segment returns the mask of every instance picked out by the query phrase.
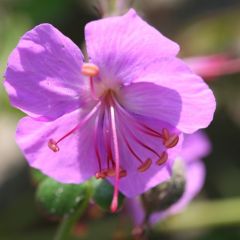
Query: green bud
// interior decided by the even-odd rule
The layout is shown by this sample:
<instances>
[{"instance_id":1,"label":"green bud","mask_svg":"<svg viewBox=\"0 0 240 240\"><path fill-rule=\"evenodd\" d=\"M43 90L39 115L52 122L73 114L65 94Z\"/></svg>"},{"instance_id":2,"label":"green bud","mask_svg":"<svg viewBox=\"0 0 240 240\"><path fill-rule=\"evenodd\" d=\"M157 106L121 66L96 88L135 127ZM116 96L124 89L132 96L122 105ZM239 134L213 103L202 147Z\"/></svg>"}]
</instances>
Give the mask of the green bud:
<instances>
[{"instance_id":1,"label":"green bud","mask_svg":"<svg viewBox=\"0 0 240 240\"><path fill-rule=\"evenodd\" d=\"M62 216L68 213L75 211L89 196L89 187L90 187L88 183L82 184L63 184L56 181L50 178L47 178L40 183L36 193L36 198L42 208L50 214L58 216Z\"/></svg>"},{"instance_id":2,"label":"green bud","mask_svg":"<svg viewBox=\"0 0 240 240\"><path fill-rule=\"evenodd\" d=\"M110 211L110 208L113 196L114 189L112 185L111 185L105 180L98 180L94 182L94 186L93 199L96 204L104 210ZM118 197L118 210L123 205L124 195L119 192Z\"/></svg>"},{"instance_id":3,"label":"green bud","mask_svg":"<svg viewBox=\"0 0 240 240\"><path fill-rule=\"evenodd\" d=\"M142 197L143 205L148 214L155 212L164 210L168 208L179 200L182 196L185 190L185 174L184 167L182 161L183 160L176 160L173 167L173 174L170 180L162 183L143 194Z\"/></svg>"}]
</instances>

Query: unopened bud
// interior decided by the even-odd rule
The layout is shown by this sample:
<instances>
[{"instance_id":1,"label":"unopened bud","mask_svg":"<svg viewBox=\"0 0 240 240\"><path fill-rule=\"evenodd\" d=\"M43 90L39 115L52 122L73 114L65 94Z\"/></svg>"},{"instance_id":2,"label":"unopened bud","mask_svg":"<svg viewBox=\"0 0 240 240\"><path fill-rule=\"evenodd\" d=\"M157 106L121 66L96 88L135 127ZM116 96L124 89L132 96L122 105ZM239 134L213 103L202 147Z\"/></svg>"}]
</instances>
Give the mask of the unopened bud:
<instances>
[{"instance_id":1,"label":"unopened bud","mask_svg":"<svg viewBox=\"0 0 240 240\"><path fill-rule=\"evenodd\" d=\"M39 203L41 208L47 213L52 215L61 216L72 212L76 210L80 205L84 203L89 196L89 186L87 183L81 184L63 184L56 181L50 178L47 178L41 182L37 190L36 195L37 202Z\"/></svg>"},{"instance_id":2,"label":"unopened bud","mask_svg":"<svg viewBox=\"0 0 240 240\"><path fill-rule=\"evenodd\" d=\"M111 185L105 180L101 180L99 179L95 181L95 183L93 197L94 202L102 209L105 210L110 211L110 209L112 201L114 189L112 185ZM122 208L121 207L123 204L124 199L124 195L119 192L118 197L118 208Z\"/></svg>"},{"instance_id":3,"label":"unopened bud","mask_svg":"<svg viewBox=\"0 0 240 240\"><path fill-rule=\"evenodd\" d=\"M170 180L164 182L145 193L142 196L143 205L147 213L150 214L154 212L165 210L178 201L182 196L185 190L185 178L183 164L181 160L176 160L173 167L173 174Z\"/></svg>"}]
</instances>

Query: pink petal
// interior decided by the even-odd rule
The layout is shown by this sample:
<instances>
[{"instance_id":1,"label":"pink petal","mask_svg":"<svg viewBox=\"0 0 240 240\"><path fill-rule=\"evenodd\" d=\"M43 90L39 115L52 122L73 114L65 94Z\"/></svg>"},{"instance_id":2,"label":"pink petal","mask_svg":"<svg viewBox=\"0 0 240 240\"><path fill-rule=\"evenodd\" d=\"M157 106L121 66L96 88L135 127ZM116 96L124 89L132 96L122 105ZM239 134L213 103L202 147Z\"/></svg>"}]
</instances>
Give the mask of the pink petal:
<instances>
[{"instance_id":1,"label":"pink petal","mask_svg":"<svg viewBox=\"0 0 240 240\"><path fill-rule=\"evenodd\" d=\"M128 13L120 17L113 17L91 22L86 25L85 30L85 34L88 54L92 62L99 66L100 70L101 79L110 79L112 81L128 83L141 76L147 66L156 60L160 56L175 56L179 50L179 46L175 43L163 36L163 35L140 18L132 8Z\"/></svg>"},{"instance_id":2,"label":"pink petal","mask_svg":"<svg viewBox=\"0 0 240 240\"><path fill-rule=\"evenodd\" d=\"M20 109L32 117L37 118L42 117L53 120L67 112L72 111L85 103L84 98L85 93L84 80L80 73L83 60L83 55L77 46L68 38L50 24L41 24L28 32L21 38L17 46L10 55L6 72L4 85L10 97L11 104Z\"/></svg>"},{"instance_id":3,"label":"pink petal","mask_svg":"<svg viewBox=\"0 0 240 240\"><path fill-rule=\"evenodd\" d=\"M209 140L206 135L203 131L199 131L189 135L188 134L184 135L184 139L183 146L182 150L181 155L184 160L188 162L195 161L202 158L206 156L210 153L211 149L211 145Z\"/></svg>"},{"instance_id":4,"label":"pink petal","mask_svg":"<svg viewBox=\"0 0 240 240\"><path fill-rule=\"evenodd\" d=\"M58 144L60 151L58 152L54 152L48 148L48 143L49 139L58 139L68 132L78 124L80 120L81 114L80 110L76 110L57 119L57 120L50 122L43 122L34 120L29 117L23 118L18 124L16 136L17 142L28 162L31 166L40 170L47 175L63 183L78 183L82 182L95 174L98 169L97 166L97 162L93 145L94 134L93 127L94 122L91 121L81 129L78 130L66 138Z\"/></svg>"},{"instance_id":5,"label":"pink petal","mask_svg":"<svg viewBox=\"0 0 240 240\"><path fill-rule=\"evenodd\" d=\"M126 106L132 111L138 114L150 116L154 116L156 118L169 123L184 133L191 133L201 128L204 128L208 126L212 120L216 105L214 95L205 82L199 77L193 73L188 68L182 61L176 58L159 58L158 62L148 67L145 71L141 78L134 80L138 85L133 84L123 89ZM145 82L148 82L148 86Z\"/></svg>"},{"instance_id":6,"label":"pink petal","mask_svg":"<svg viewBox=\"0 0 240 240\"><path fill-rule=\"evenodd\" d=\"M174 159L178 156L181 149L182 139L181 134L180 137L179 143L173 148L166 150L162 143L162 139L157 138L143 133L137 130L130 122L118 115L118 119L117 124L119 132L120 165L123 169L127 170L127 176L120 179L119 186L120 191L127 196L131 198L141 194L151 188L167 180L171 177L171 166ZM159 132L164 128L170 129L170 132L174 132L176 130L169 125L160 121L155 120L146 118L142 118L136 119L144 122L145 125L154 129ZM160 154L164 151L168 151L168 159L166 163L160 166L157 165L156 162L159 158L152 152L148 149L142 146L138 143L132 138L132 133L140 140ZM131 153L127 147L126 141L124 141L124 137L126 138L129 144L138 156L144 161L148 159L148 158L152 159L152 163L149 169L143 172L139 172L138 167L142 164ZM115 180L114 178L108 180L114 185Z\"/></svg>"}]
</instances>

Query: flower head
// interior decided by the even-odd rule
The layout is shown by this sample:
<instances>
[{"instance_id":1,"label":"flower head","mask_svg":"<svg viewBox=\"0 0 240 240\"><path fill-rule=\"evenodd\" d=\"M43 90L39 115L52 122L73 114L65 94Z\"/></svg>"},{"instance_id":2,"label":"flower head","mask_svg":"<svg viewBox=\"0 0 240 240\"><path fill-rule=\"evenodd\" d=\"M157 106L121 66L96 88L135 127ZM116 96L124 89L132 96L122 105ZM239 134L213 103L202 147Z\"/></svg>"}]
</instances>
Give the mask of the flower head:
<instances>
[{"instance_id":1,"label":"flower head","mask_svg":"<svg viewBox=\"0 0 240 240\"><path fill-rule=\"evenodd\" d=\"M205 168L204 164L201 159L209 154L211 148L208 140L204 133L200 132L195 133L190 135L185 136L183 144L181 155L176 159L176 163L180 161L183 165L185 173L185 178L186 183L185 190L183 194L178 201L171 206L166 209L161 211L157 211L151 215L150 219L150 223L154 224L158 221L167 217L170 215L176 214L184 210L184 209L189 203L200 191L204 183L205 177ZM144 219L144 211L139 200L137 199L132 199L127 202L128 209L135 224L137 225L141 225Z\"/></svg>"},{"instance_id":2,"label":"flower head","mask_svg":"<svg viewBox=\"0 0 240 240\"><path fill-rule=\"evenodd\" d=\"M182 133L190 133L207 126L211 122L215 108L214 96L208 86L181 61L176 56L179 50L178 45L165 37L155 29L142 20L134 10L130 10L125 16L108 18L88 23L85 29L85 35L89 62L84 61L84 56L75 44L50 24L42 24L27 32L21 39L9 58L8 65L5 75L5 86L13 106L20 109L28 115L19 122L17 129L17 141L30 165L61 182L68 183L79 183L94 175L98 178L106 178L114 184L114 195L112 205L112 212L117 208L117 195L119 190L127 196L132 197L145 191L170 177L172 161L178 153L181 146L181 139Z\"/></svg>"}]
</instances>

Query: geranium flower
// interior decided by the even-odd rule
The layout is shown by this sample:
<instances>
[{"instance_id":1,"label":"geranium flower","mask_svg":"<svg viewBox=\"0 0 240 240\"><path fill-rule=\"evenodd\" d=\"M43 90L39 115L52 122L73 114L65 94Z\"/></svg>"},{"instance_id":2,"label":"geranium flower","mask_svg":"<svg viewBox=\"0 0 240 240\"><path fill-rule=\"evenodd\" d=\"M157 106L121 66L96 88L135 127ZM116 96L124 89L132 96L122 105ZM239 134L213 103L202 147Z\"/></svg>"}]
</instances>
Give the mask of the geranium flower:
<instances>
[{"instance_id":1,"label":"geranium flower","mask_svg":"<svg viewBox=\"0 0 240 240\"><path fill-rule=\"evenodd\" d=\"M9 57L4 84L10 98L11 104L27 114L18 124L16 136L17 142L26 158L31 166L40 170L47 175L61 182L68 183L80 183L95 175L98 178L108 178L114 185L114 194L111 210L115 211L117 207L117 197L119 189L128 197L132 197L141 193L167 179L171 176L171 164L181 145L181 134L193 132L200 128L204 128L211 122L215 108L214 96L208 86L180 60L175 57L180 48L177 44L168 39L141 19L134 10L130 10L126 15L119 17L113 17L91 22L86 25L85 31L88 59L84 59L83 55L75 44L50 24L42 24L27 32L20 40L17 46Z\"/></svg>"},{"instance_id":2,"label":"geranium flower","mask_svg":"<svg viewBox=\"0 0 240 240\"><path fill-rule=\"evenodd\" d=\"M185 171L186 183L185 190L181 198L174 204L165 210L156 212L151 215L150 219L150 223L153 224L169 216L182 212L185 208L200 191L203 186L205 178L205 168L204 163L200 160L209 154L211 149L211 146L209 141L205 134L201 132L197 132L190 135L186 135L184 139L183 146L181 154L176 160L182 162ZM139 199L129 199L127 202L127 207L135 225L142 225L144 218L144 211L140 202Z\"/></svg>"}]
</instances>

